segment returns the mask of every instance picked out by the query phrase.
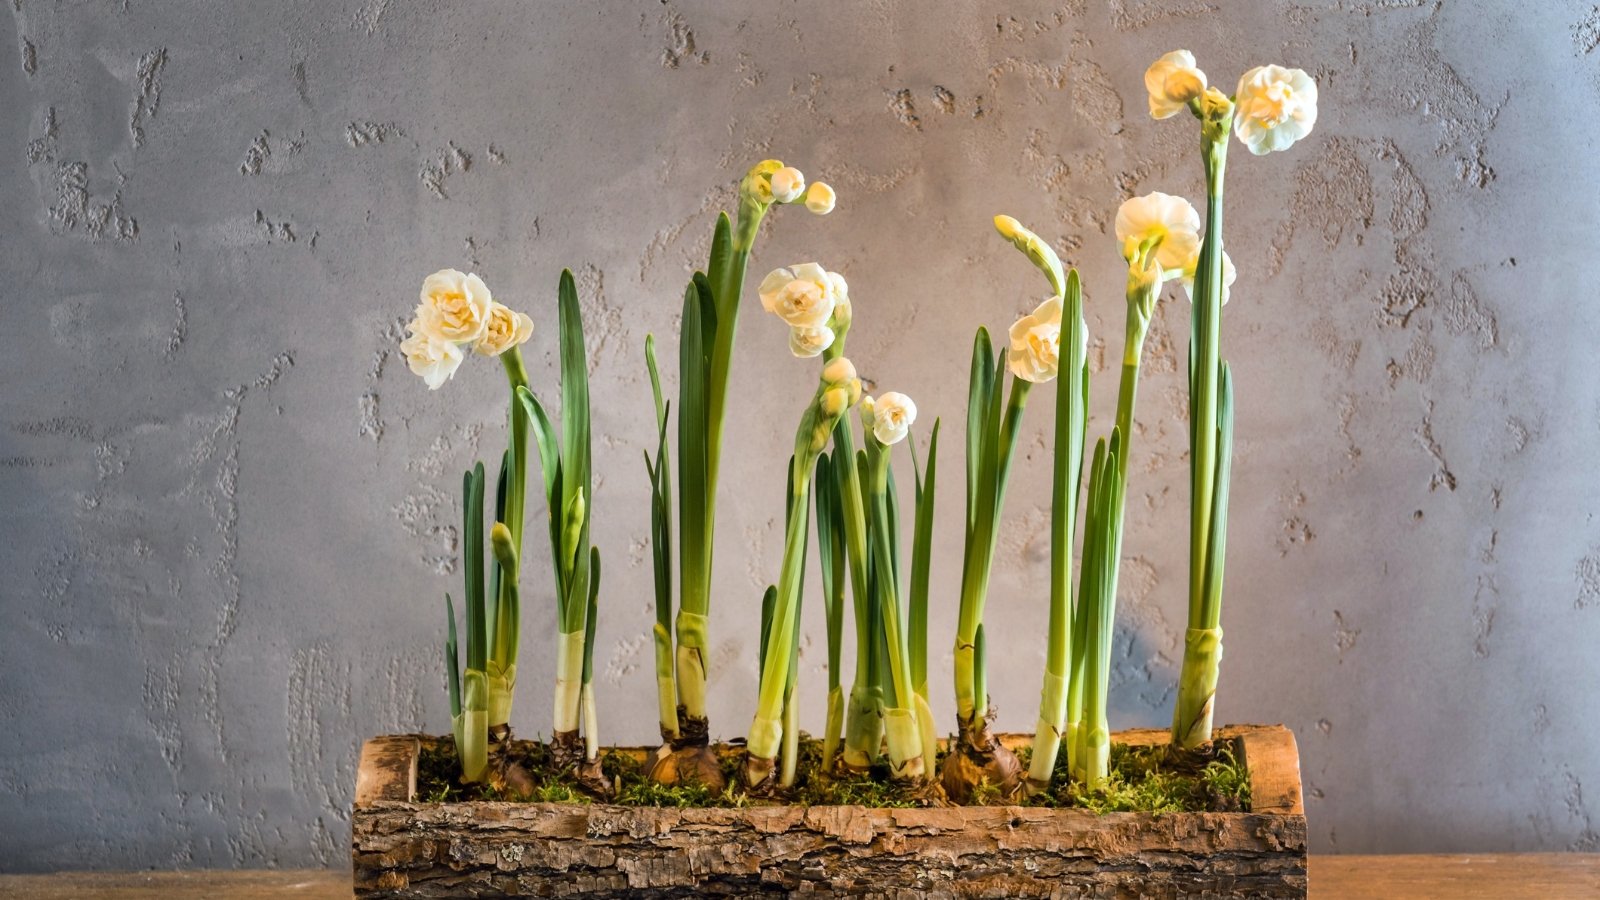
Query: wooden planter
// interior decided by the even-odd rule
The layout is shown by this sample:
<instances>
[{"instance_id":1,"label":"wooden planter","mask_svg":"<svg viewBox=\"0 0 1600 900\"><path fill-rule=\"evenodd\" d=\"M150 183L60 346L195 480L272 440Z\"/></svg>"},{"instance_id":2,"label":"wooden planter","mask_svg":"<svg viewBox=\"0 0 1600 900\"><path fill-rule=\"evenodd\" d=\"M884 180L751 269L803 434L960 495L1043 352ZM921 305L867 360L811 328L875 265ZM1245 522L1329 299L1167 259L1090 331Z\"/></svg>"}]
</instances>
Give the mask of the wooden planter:
<instances>
[{"instance_id":1,"label":"wooden planter","mask_svg":"<svg viewBox=\"0 0 1600 900\"><path fill-rule=\"evenodd\" d=\"M1219 736L1240 738L1251 785L1251 813L1110 813L1012 806L882 809L853 806L671 809L606 805L495 802L415 803L419 738L387 735L366 742L362 751L352 819L355 896L409 898L529 896L658 897L775 897L796 894L873 897L1305 897L1307 888L1306 831L1296 740L1284 726L1235 726L1219 729ZM1169 732L1147 729L1119 733L1114 740L1136 746L1165 742Z\"/></svg>"}]
</instances>

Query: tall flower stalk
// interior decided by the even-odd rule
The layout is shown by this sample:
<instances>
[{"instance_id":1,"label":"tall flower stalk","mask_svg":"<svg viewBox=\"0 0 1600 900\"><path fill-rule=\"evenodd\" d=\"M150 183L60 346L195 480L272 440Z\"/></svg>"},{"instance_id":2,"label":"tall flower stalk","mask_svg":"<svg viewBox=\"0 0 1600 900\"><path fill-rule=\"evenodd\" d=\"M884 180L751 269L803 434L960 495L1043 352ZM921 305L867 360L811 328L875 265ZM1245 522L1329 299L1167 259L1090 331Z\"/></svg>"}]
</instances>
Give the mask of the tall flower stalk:
<instances>
[{"instance_id":1,"label":"tall flower stalk","mask_svg":"<svg viewBox=\"0 0 1600 900\"><path fill-rule=\"evenodd\" d=\"M954 677L958 724L957 740L945 759L940 778L948 795L957 802L965 802L985 781L1006 796L1014 794L1021 784L1020 767L1014 755L997 740L987 726L990 714L982 622L1006 488L1023 412L1032 385L1056 377L1065 277L1055 251L1009 216L997 216L994 222L999 233L1019 249L1046 277L1053 292L1035 310L1012 325L1009 351L997 361L987 329L980 327L975 338L970 369L967 427L965 550L963 560L958 628L954 650ZM1007 370L1013 374L1009 396L1005 395Z\"/></svg>"},{"instance_id":2,"label":"tall flower stalk","mask_svg":"<svg viewBox=\"0 0 1600 900\"><path fill-rule=\"evenodd\" d=\"M814 213L825 214L834 207L834 192L821 182L807 186L803 174L777 160L762 161L741 179L736 219L720 213L714 228L708 268L694 274L684 294L679 353L677 453L679 496L677 535L679 598L670 641L656 635L658 686L662 699L661 731L664 744L651 763L650 778L660 783L676 783L687 777L719 790L723 780L717 760L710 751L706 696L708 643L716 499L729 380L746 266L761 222L773 204L803 202ZM654 463L652 513L669 504L671 494L667 447L663 440ZM665 630L671 606L670 580L657 585L658 626ZM663 560L670 548L656 542L657 572L671 570ZM657 424L665 422L666 410L662 405ZM659 398L659 377L652 381Z\"/></svg>"},{"instance_id":3,"label":"tall flower stalk","mask_svg":"<svg viewBox=\"0 0 1600 900\"><path fill-rule=\"evenodd\" d=\"M1145 74L1152 116L1161 120L1188 109L1201 124L1201 153L1207 188L1204 237L1197 257L1185 274L1191 285L1192 314L1189 356L1191 499L1189 603L1185 647L1172 730L1173 742L1183 748L1200 748L1211 742L1213 713L1222 651L1221 611L1234 411L1230 367L1221 352L1221 315L1232 279L1232 268L1223 249L1223 202L1228 136L1231 129L1255 156L1287 149L1311 131L1317 119L1317 86L1305 71L1272 65L1256 67L1244 73L1232 98L1210 85L1189 51L1178 50L1161 57Z\"/></svg>"},{"instance_id":4,"label":"tall flower stalk","mask_svg":"<svg viewBox=\"0 0 1600 900\"><path fill-rule=\"evenodd\" d=\"M777 761L787 733L791 742L799 736L793 716L785 716L785 707L791 705L797 654L796 638L809 522L809 493L815 462L825 448L837 422L860 399L860 382L849 360L841 357L825 365L816 391L801 416L790 463L783 560L778 582L768 593L764 618L763 646L757 708L748 736L744 775L750 790L760 793L793 784L794 770L791 765L778 772Z\"/></svg>"},{"instance_id":5,"label":"tall flower stalk","mask_svg":"<svg viewBox=\"0 0 1600 900\"><path fill-rule=\"evenodd\" d=\"M564 269L558 285L561 387L560 426L558 430L532 391L520 386L516 394L530 421L538 449L549 516L549 534L557 600L556 684L554 689L552 751L558 768L573 768L583 784L600 793L610 792L599 765L598 724L592 686L594 634L601 571L599 550L591 544L590 501L592 497L591 436L587 359L579 301L572 273Z\"/></svg>"},{"instance_id":6,"label":"tall flower stalk","mask_svg":"<svg viewBox=\"0 0 1600 900\"><path fill-rule=\"evenodd\" d=\"M508 415L509 446L503 457L496 484L492 526L484 531L484 470L480 462L463 476L464 612L466 624L466 669L461 666L453 600L447 595L447 683L454 733L464 782L488 781L521 793L532 785L526 773L503 753L511 738L509 720L515 686L520 627L520 559L526 473L528 422L516 399L517 390L526 390L528 381L519 346L532 336L533 320L494 301L486 284L477 275L446 268L425 278L418 306L400 348L410 369L435 390L451 379L468 354L500 358L513 395ZM490 579L486 589L483 578L486 551L489 555Z\"/></svg>"}]
</instances>

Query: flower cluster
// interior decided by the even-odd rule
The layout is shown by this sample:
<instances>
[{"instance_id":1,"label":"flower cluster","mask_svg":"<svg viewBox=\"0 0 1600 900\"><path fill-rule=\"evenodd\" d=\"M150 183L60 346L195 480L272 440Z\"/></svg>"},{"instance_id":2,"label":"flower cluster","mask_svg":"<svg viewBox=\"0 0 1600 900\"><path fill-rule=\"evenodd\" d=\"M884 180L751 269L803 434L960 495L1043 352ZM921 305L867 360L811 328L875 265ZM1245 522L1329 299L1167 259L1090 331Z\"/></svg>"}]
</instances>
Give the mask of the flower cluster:
<instances>
[{"instance_id":1,"label":"flower cluster","mask_svg":"<svg viewBox=\"0 0 1600 900\"><path fill-rule=\"evenodd\" d=\"M1210 86L1189 50L1176 50L1161 57L1145 72L1151 117L1165 119L1188 107L1205 122L1225 122L1231 113L1233 131L1254 156L1285 150L1312 131L1317 118L1318 91L1315 81L1303 70L1272 65L1254 67L1241 76L1232 99Z\"/></svg>"},{"instance_id":2,"label":"flower cluster","mask_svg":"<svg viewBox=\"0 0 1600 900\"><path fill-rule=\"evenodd\" d=\"M430 389L437 389L452 377L464 358L462 347L469 346L478 355L495 356L528 341L535 325L530 317L493 300L490 290L478 275L445 268L424 279L415 318L407 326L408 337L401 343L400 348L411 371L424 379Z\"/></svg>"},{"instance_id":3,"label":"flower cluster","mask_svg":"<svg viewBox=\"0 0 1600 900\"><path fill-rule=\"evenodd\" d=\"M825 215L832 211L836 202L835 192L828 184L817 182L807 185L804 174L797 168L786 166L779 160L766 160L751 169L739 185L742 196L764 207L774 202L784 204L803 202L807 209L817 215Z\"/></svg>"},{"instance_id":4,"label":"flower cluster","mask_svg":"<svg viewBox=\"0 0 1600 900\"><path fill-rule=\"evenodd\" d=\"M797 358L816 357L833 345L834 341L848 329L853 315L846 280L839 273L828 272L816 263L803 263L792 267L775 269L764 278L757 291L764 309L777 316L790 327L790 350Z\"/></svg>"}]
</instances>

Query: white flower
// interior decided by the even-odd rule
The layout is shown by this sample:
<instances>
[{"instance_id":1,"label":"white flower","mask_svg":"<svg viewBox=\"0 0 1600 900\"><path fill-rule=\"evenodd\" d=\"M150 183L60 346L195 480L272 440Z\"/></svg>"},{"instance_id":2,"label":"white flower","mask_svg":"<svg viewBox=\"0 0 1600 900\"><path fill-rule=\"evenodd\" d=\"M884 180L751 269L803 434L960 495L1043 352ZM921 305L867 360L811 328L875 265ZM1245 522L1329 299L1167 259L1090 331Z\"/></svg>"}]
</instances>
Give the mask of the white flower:
<instances>
[{"instance_id":1,"label":"white flower","mask_svg":"<svg viewBox=\"0 0 1600 900\"><path fill-rule=\"evenodd\" d=\"M772 173L770 177L770 183L773 199L780 203L790 203L800 198L805 192L805 181L803 173L795 168L786 166Z\"/></svg>"},{"instance_id":2,"label":"white flower","mask_svg":"<svg viewBox=\"0 0 1600 900\"><path fill-rule=\"evenodd\" d=\"M1194 56L1188 50L1177 50L1166 54L1149 67L1144 76L1145 85L1149 94L1150 113L1154 119L1165 119L1184 109L1190 100L1203 94L1208 86L1204 72L1197 68Z\"/></svg>"},{"instance_id":3,"label":"white flower","mask_svg":"<svg viewBox=\"0 0 1600 900\"><path fill-rule=\"evenodd\" d=\"M1124 201L1119 209L1115 221L1115 233L1121 243L1124 257L1131 262L1135 259L1142 244L1156 238L1162 239L1155 257L1162 268L1171 271L1181 270L1185 262L1198 252L1200 219L1194 207L1186 199L1158 192Z\"/></svg>"},{"instance_id":4,"label":"white flower","mask_svg":"<svg viewBox=\"0 0 1600 900\"><path fill-rule=\"evenodd\" d=\"M515 311L495 301L491 307L488 326L482 335L473 345L474 352L484 356L496 356L515 346L522 344L531 338L535 325L528 315Z\"/></svg>"},{"instance_id":5,"label":"white flower","mask_svg":"<svg viewBox=\"0 0 1600 900\"><path fill-rule=\"evenodd\" d=\"M820 182L815 182L810 185L805 194L805 205L810 212L819 215L826 215L834 209L836 201L835 191L827 184Z\"/></svg>"},{"instance_id":6,"label":"white flower","mask_svg":"<svg viewBox=\"0 0 1600 900\"><path fill-rule=\"evenodd\" d=\"M1317 86L1313 79L1303 70L1270 65L1253 68L1241 77L1235 97L1236 107L1234 125L1236 135L1244 142L1252 154L1259 155L1286 149L1311 132L1317 118Z\"/></svg>"},{"instance_id":7,"label":"white flower","mask_svg":"<svg viewBox=\"0 0 1600 900\"><path fill-rule=\"evenodd\" d=\"M452 377L463 360L463 355L459 346L451 341L439 339L421 330L420 323L414 321L407 327L411 334L401 343L400 348L411 371L423 378L430 389L435 390Z\"/></svg>"},{"instance_id":8,"label":"white flower","mask_svg":"<svg viewBox=\"0 0 1600 900\"><path fill-rule=\"evenodd\" d=\"M807 328L791 328L789 346L793 355L798 358L812 358L819 355L834 343L835 333L833 329L826 325Z\"/></svg>"},{"instance_id":9,"label":"white flower","mask_svg":"<svg viewBox=\"0 0 1600 900\"><path fill-rule=\"evenodd\" d=\"M764 278L757 290L763 306L793 328L814 328L827 323L836 303L835 285L829 273L816 263L807 263L788 268L775 269Z\"/></svg>"},{"instance_id":10,"label":"white flower","mask_svg":"<svg viewBox=\"0 0 1600 900\"><path fill-rule=\"evenodd\" d=\"M1224 251L1222 255L1222 288L1221 305L1226 305L1229 299L1231 285L1236 281L1237 271L1228 254ZM1186 296L1193 302L1194 281L1198 264L1198 254L1187 263L1183 270L1182 281Z\"/></svg>"},{"instance_id":11,"label":"white flower","mask_svg":"<svg viewBox=\"0 0 1600 900\"><path fill-rule=\"evenodd\" d=\"M492 297L487 285L475 274L466 274L454 269L445 269L428 276L423 283L417 317L421 332L434 339L459 343L477 341L489 325Z\"/></svg>"},{"instance_id":12,"label":"white flower","mask_svg":"<svg viewBox=\"0 0 1600 900\"><path fill-rule=\"evenodd\" d=\"M1049 297L1032 312L1018 319L1009 331L1008 367L1017 378L1036 383L1046 382L1056 377L1058 371L1062 312L1062 301L1056 297Z\"/></svg>"},{"instance_id":13,"label":"white flower","mask_svg":"<svg viewBox=\"0 0 1600 900\"><path fill-rule=\"evenodd\" d=\"M881 395L872 403L871 416L873 432L878 441L886 445L891 445L897 443L906 437L917 416L916 404L906 395L896 392L889 392Z\"/></svg>"}]
</instances>

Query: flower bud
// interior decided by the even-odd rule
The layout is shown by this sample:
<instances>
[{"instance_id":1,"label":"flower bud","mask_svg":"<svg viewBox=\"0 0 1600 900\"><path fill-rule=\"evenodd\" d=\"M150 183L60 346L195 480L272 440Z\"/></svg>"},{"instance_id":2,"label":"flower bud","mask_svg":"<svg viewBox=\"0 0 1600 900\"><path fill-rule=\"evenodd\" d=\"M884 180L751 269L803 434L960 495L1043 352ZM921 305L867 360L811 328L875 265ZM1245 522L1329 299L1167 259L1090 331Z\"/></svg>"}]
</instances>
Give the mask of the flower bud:
<instances>
[{"instance_id":1,"label":"flower bud","mask_svg":"<svg viewBox=\"0 0 1600 900\"><path fill-rule=\"evenodd\" d=\"M823 415L830 420L835 419L842 415L850 406L850 397L848 389L843 387L829 388L824 392L820 401L820 409Z\"/></svg>"},{"instance_id":2,"label":"flower bud","mask_svg":"<svg viewBox=\"0 0 1600 900\"><path fill-rule=\"evenodd\" d=\"M783 167L770 175L770 183L773 199L780 203L790 203L800 198L805 192L805 180L803 174L798 169L791 167Z\"/></svg>"},{"instance_id":3,"label":"flower bud","mask_svg":"<svg viewBox=\"0 0 1600 900\"><path fill-rule=\"evenodd\" d=\"M1187 50L1176 50L1164 55L1148 68L1144 78L1149 98L1150 115L1157 119L1165 119L1181 111L1192 100L1206 92L1207 82L1205 74L1197 68L1194 56Z\"/></svg>"},{"instance_id":4,"label":"flower bud","mask_svg":"<svg viewBox=\"0 0 1600 900\"><path fill-rule=\"evenodd\" d=\"M852 362L847 357L840 357L828 363L824 368L821 375L823 382L831 386L842 386L857 379L857 372Z\"/></svg>"},{"instance_id":5,"label":"flower bud","mask_svg":"<svg viewBox=\"0 0 1600 900\"><path fill-rule=\"evenodd\" d=\"M819 215L826 215L834 209L836 201L835 191L828 184L817 182L810 185L805 194L805 205L810 212Z\"/></svg>"}]
</instances>

